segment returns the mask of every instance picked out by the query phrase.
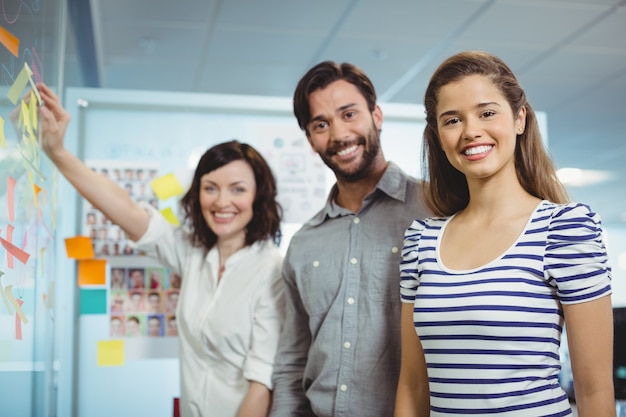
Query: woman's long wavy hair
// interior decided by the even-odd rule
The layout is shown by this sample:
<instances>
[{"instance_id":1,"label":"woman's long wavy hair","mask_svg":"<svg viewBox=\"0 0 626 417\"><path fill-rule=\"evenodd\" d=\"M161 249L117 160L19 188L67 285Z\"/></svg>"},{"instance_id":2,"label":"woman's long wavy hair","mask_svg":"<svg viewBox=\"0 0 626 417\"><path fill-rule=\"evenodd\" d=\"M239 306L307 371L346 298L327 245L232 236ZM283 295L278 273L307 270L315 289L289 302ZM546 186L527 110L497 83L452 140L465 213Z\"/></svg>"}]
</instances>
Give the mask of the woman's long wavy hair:
<instances>
[{"instance_id":1,"label":"woman's long wavy hair","mask_svg":"<svg viewBox=\"0 0 626 417\"><path fill-rule=\"evenodd\" d=\"M518 135L515 150L515 167L518 179L523 188L533 196L557 203L565 203L569 200L565 189L556 176L554 165L543 144L535 114L513 72L501 59L488 53L480 51L465 51L452 56L443 62L433 74L427 87L424 100L427 124L424 131L423 155L422 153L426 205L437 215L449 216L465 208L469 202L469 192L466 176L451 165L442 149L438 133L436 111L440 89L450 83L458 81L470 75L481 75L487 78L496 86L506 99L516 116L522 108L526 109L525 131Z\"/></svg>"},{"instance_id":2,"label":"woman's long wavy hair","mask_svg":"<svg viewBox=\"0 0 626 417\"><path fill-rule=\"evenodd\" d=\"M280 225L282 216L282 208L276 199L277 195L277 190L275 178L269 166L263 157L251 146L236 140L232 140L214 146L205 152L198 163L190 188L181 200L181 206L184 212L185 222L190 227L192 243L197 246L202 246L208 250L212 248L217 242L217 237L208 225L202 213L200 205L200 192L201 178L206 174L234 161L243 160L249 164L253 171L256 184L256 193L253 205L253 216L246 229L246 245L250 245L260 240L271 240L279 245L281 237Z\"/></svg>"}]
</instances>

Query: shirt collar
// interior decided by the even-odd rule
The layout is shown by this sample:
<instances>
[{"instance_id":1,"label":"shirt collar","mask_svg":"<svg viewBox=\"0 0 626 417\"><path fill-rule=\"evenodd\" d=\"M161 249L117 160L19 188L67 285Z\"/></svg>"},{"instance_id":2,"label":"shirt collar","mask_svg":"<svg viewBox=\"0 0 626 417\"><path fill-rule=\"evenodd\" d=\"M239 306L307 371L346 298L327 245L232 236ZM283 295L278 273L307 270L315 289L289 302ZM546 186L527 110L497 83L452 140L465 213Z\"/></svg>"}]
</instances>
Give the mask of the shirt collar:
<instances>
[{"instance_id":1,"label":"shirt collar","mask_svg":"<svg viewBox=\"0 0 626 417\"><path fill-rule=\"evenodd\" d=\"M408 179L408 175L393 162L389 162L387 167L383 175L376 186L375 190L366 197L366 201L377 192L381 192L385 194L389 197L398 201L405 202L406 194L406 186ZM335 182L330 192L325 205L323 209L310 219L307 223L311 226L315 227L323 223L326 219L338 217L344 215L351 214L350 211L336 204L335 199L337 191L337 186Z\"/></svg>"}]
</instances>

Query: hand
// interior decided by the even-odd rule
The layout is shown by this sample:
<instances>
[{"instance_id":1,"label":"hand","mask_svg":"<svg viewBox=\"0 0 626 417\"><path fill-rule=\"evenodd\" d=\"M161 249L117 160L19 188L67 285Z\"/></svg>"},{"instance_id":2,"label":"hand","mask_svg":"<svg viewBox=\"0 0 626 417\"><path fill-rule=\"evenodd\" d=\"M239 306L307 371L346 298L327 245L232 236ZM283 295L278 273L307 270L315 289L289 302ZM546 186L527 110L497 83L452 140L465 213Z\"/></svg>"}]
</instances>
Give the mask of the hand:
<instances>
[{"instance_id":1,"label":"hand","mask_svg":"<svg viewBox=\"0 0 626 417\"><path fill-rule=\"evenodd\" d=\"M43 83L38 83L37 86L43 102L43 106L39 107L39 111L42 117L41 128L42 148L50 158L54 160L56 154L64 150L64 137L71 118L68 112L62 106L58 97Z\"/></svg>"}]
</instances>

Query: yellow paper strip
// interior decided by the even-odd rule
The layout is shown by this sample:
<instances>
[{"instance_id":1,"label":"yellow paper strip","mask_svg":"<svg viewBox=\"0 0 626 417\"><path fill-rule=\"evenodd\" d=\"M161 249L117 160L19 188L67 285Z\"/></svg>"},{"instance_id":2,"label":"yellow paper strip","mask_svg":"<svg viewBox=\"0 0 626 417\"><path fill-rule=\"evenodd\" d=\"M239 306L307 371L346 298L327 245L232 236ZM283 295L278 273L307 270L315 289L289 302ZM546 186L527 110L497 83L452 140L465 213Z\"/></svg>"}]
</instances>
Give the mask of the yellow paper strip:
<instances>
[{"instance_id":1,"label":"yellow paper strip","mask_svg":"<svg viewBox=\"0 0 626 417\"><path fill-rule=\"evenodd\" d=\"M16 105L21 93L29 82L30 75L33 75L26 63L16 78L7 95L10 101L15 105Z\"/></svg>"},{"instance_id":2,"label":"yellow paper strip","mask_svg":"<svg viewBox=\"0 0 626 417\"><path fill-rule=\"evenodd\" d=\"M6 149L6 142L4 130L4 120L0 115L0 147Z\"/></svg>"},{"instance_id":3,"label":"yellow paper strip","mask_svg":"<svg viewBox=\"0 0 626 417\"><path fill-rule=\"evenodd\" d=\"M12 294L11 289L12 289L12 285L8 285L5 289L6 295L10 303L11 303L15 310L17 314L20 318L23 324L27 324L29 322L28 321L20 305L16 300Z\"/></svg>"}]
</instances>

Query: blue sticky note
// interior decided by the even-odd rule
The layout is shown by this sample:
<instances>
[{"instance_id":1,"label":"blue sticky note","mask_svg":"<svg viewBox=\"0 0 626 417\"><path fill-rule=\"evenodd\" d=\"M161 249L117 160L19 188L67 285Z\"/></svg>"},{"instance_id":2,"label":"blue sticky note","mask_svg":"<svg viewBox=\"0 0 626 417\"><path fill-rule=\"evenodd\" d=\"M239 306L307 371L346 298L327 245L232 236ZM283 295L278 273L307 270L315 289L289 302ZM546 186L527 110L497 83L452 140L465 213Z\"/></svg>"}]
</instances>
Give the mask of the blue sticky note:
<instances>
[{"instance_id":1,"label":"blue sticky note","mask_svg":"<svg viewBox=\"0 0 626 417\"><path fill-rule=\"evenodd\" d=\"M106 289L80 289L79 296L80 314L107 314L107 293Z\"/></svg>"}]
</instances>

